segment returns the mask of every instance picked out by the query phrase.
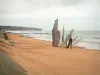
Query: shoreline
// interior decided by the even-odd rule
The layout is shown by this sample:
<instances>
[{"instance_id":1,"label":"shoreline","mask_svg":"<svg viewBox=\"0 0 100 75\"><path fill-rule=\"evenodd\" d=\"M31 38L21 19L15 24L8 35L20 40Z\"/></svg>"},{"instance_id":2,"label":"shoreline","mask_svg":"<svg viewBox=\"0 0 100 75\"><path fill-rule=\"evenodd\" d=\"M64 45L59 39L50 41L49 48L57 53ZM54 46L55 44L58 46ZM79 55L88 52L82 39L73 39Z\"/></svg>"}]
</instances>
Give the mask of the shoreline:
<instances>
[{"instance_id":1,"label":"shoreline","mask_svg":"<svg viewBox=\"0 0 100 75\"><path fill-rule=\"evenodd\" d=\"M85 47L80 47L80 46L72 46L72 48L81 48L81 49L86 49L86 50L96 50L96 51L99 51L99 49L85 48ZM48 40L34 39L34 40L40 40L40 41L44 41L44 42L46 41L46 42L50 42L52 44L52 41L48 41ZM61 46L58 46L58 48L61 48ZM64 48L64 49L67 49L67 48ZM27 37L26 37L27 38ZM31 38L31 37L30 38ZM32 38L33 39L33 38ZM52 45L51 45L52 46ZM63 48L62 49L63 49ZM70 48L69 48L70 49Z\"/></svg>"},{"instance_id":2,"label":"shoreline","mask_svg":"<svg viewBox=\"0 0 100 75\"><path fill-rule=\"evenodd\" d=\"M91 50L92 49L92 50L100 50L99 48L99 45L96 45L94 44L94 45L93 44L92 45L91 44L88 44L84 42L80 42L80 43L73 46L81 47L82 48ZM48 42L51 42L51 40L50 39L47 39L46 38L44 39L45 38L35 37L35 36L32 36L32 37L23 35L22 33L14 33L14 34L18 34L25 37L32 38L32 39L36 39L36 40L48 41ZM13 32L10 32L13 33ZM92 45L93 45L93 46ZM97 47L96 46L97 46Z\"/></svg>"},{"instance_id":3,"label":"shoreline","mask_svg":"<svg viewBox=\"0 0 100 75\"><path fill-rule=\"evenodd\" d=\"M19 37L22 37L32 39L34 42L34 40L38 41L45 42L49 43L52 48L53 46L52 47L52 42L47 40L36 39L34 36L34 38L30 37L27 37L19 33L16 33L18 34L11 32L6 33L9 34L10 33L16 35ZM100 50L97 49L91 49L83 47L76 46L72 46L72 49L76 48L85 50L98 51ZM63 50L64 49L65 50L66 49L67 51L67 48L62 48L60 46L58 47L53 47L55 48L60 48ZM69 49L71 50L70 47Z\"/></svg>"},{"instance_id":4,"label":"shoreline","mask_svg":"<svg viewBox=\"0 0 100 75\"><path fill-rule=\"evenodd\" d=\"M52 41L46 40L38 39L35 37L27 37L19 33L15 34L17 33L9 32L10 33L18 35L20 37L30 38L34 40L37 40L47 42L51 43L51 47L52 45ZM94 50L99 51L99 49L95 49L83 47L77 46L72 46L72 48L79 48L89 50ZM62 48L60 46L57 48ZM63 48L66 49L68 48Z\"/></svg>"},{"instance_id":5,"label":"shoreline","mask_svg":"<svg viewBox=\"0 0 100 75\"><path fill-rule=\"evenodd\" d=\"M83 33L85 32L82 33L83 34L83 36L81 34L79 34L80 32L78 32L76 30L77 34L76 35L79 36L79 38L78 37L76 41L78 41L80 38L84 38L79 43L73 44L73 46L84 47L85 49L95 49L95 50L100 50L100 47L99 47L99 39L97 40L96 39L92 39L92 37L94 37L93 35L92 36L89 36L87 34L84 35ZM25 35L23 34L24 32L23 31L21 33L17 33L17 34L21 34L24 35L25 37L28 37L28 38L39 39L39 40L47 40L47 41L52 41L52 36L51 35L47 35L45 34L45 35L41 35L41 34L30 34L35 32L29 32L27 30L28 34L27 35L25 34ZM36 32L40 33L37 30ZM48 33L49 33L49 30ZM85 37L85 36L87 36ZM90 43L90 42L92 42ZM13 31L12 31L13 32ZM45 32L45 31L44 31ZM14 32L15 33L15 32ZM41 33L41 32L40 32ZM74 41L75 42L75 41ZM93 43L94 42L94 43Z\"/></svg>"}]
</instances>

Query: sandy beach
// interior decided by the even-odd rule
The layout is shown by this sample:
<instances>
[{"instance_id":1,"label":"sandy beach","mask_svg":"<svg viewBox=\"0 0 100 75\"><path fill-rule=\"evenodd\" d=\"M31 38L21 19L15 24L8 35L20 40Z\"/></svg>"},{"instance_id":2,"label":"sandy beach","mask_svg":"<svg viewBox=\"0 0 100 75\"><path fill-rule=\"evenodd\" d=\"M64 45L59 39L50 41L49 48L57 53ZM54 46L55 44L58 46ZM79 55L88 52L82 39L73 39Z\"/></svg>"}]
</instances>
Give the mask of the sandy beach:
<instances>
[{"instance_id":1,"label":"sandy beach","mask_svg":"<svg viewBox=\"0 0 100 75\"><path fill-rule=\"evenodd\" d=\"M71 48L73 49L69 49L57 47L53 47L51 46L51 42L38 40L35 40L31 38L21 37L21 36L10 33L8 35L10 39L9 42L15 43L14 44L14 46L10 47L12 49L4 48L4 49L12 58L12 59L22 67L28 72L28 75L100 75L100 51L98 50L92 50L76 47Z\"/></svg>"}]
</instances>

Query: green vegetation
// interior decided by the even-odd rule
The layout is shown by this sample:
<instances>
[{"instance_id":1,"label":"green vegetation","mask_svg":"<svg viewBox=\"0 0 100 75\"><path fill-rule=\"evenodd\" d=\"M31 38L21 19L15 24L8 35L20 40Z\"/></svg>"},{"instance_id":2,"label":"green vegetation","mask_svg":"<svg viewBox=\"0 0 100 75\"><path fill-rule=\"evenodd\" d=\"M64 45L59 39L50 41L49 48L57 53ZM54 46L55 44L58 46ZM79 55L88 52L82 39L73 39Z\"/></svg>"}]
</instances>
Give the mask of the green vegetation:
<instances>
[{"instance_id":1,"label":"green vegetation","mask_svg":"<svg viewBox=\"0 0 100 75\"><path fill-rule=\"evenodd\" d=\"M4 35L5 40L9 40L9 38L7 34L8 33L3 33Z\"/></svg>"},{"instance_id":2,"label":"green vegetation","mask_svg":"<svg viewBox=\"0 0 100 75\"><path fill-rule=\"evenodd\" d=\"M25 36L20 34L19 37L23 37Z\"/></svg>"},{"instance_id":3,"label":"green vegetation","mask_svg":"<svg viewBox=\"0 0 100 75\"><path fill-rule=\"evenodd\" d=\"M42 31L42 29L40 28L38 28L26 27L14 26L0 26L1 29L8 30L35 30Z\"/></svg>"}]
</instances>

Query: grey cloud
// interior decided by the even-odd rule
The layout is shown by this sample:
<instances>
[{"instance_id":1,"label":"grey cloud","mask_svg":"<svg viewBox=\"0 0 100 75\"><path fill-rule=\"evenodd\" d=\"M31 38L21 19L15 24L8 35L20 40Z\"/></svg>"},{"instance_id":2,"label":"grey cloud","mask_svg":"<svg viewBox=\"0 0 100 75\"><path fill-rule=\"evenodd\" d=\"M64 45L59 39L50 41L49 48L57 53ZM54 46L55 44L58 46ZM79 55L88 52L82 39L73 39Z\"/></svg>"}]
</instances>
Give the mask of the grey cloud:
<instances>
[{"instance_id":1,"label":"grey cloud","mask_svg":"<svg viewBox=\"0 0 100 75\"><path fill-rule=\"evenodd\" d=\"M89 2L87 1L93 2L94 0L4 0L0 0L0 14L5 14L9 13L7 14L15 12L13 13L20 13L20 11L25 13L26 12L30 12L35 9L44 8L49 8L51 6L57 6L55 7L59 6L63 6L61 7L66 6L72 5L71 6L80 4L85 3ZM95 0L95 1L95 2L100 3L100 1L99 0Z\"/></svg>"},{"instance_id":2,"label":"grey cloud","mask_svg":"<svg viewBox=\"0 0 100 75\"><path fill-rule=\"evenodd\" d=\"M93 29L98 29L98 30L100 29L100 25L98 24L100 24L99 19L100 21L100 16L98 16L100 12L100 0L0 0L0 24L9 25L9 24L12 25L19 25L21 24L26 26L30 25L34 27L36 26L39 27L47 29L51 28L49 29L51 29L55 18L56 18L58 17L53 17L52 14L50 16L52 17L42 18L43 19L40 18L36 20L29 18L29 20L26 16L26 18L20 18L20 15L16 18L8 18L5 16L1 16L4 15L15 14L15 17L16 17L16 13L17 15L21 13L22 14L28 14L26 13L30 14L32 12L33 16L34 15L33 18L35 16L34 13L33 12L38 9L43 8L45 8L43 12L47 10L46 9L50 7L50 6L54 7L53 6L59 7L59 6L63 8L63 6L67 10L69 11L69 10L73 10L69 12L75 12L73 11L75 10L73 9L67 9L68 8L66 7L72 6L74 8L74 7L78 9L75 11L79 10L79 12L83 12L82 14L84 15L86 11L86 14L89 13L93 15L92 19L88 17L87 18L85 17L86 18L81 17L81 18L76 17L72 18L65 17L65 18L63 17L59 19L59 25L61 29L63 23L64 24L66 25L66 28L71 28L73 27L77 29L81 29L85 30L87 25L87 28L91 29L95 28ZM82 8L85 8L83 9L81 9L81 8L82 5ZM54 15L54 11L52 11L53 13ZM61 10L65 10L65 9L63 9ZM74 13L75 14L76 16L76 13ZM47 12L46 14L48 14ZM77 6L78 5L80 6ZM86 9L87 8L89 9ZM67 14L67 11L66 12Z\"/></svg>"},{"instance_id":3,"label":"grey cloud","mask_svg":"<svg viewBox=\"0 0 100 75\"><path fill-rule=\"evenodd\" d=\"M52 5L59 6L63 6L72 5L76 5L83 2L87 1L89 0L26 0L28 1L24 0L22 1L27 2L28 2L28 3L33 5L34 6L44 6L48 7Z\"/></svg>"},{"instance_id":4,"label":"grey cloud","mask_svg":"<svg viewBox=\"0 0 100 75\"><path fill-rule=\"evenodd\" d=\"M25 12L26 12L30 10L30 5L25 2L24 2L21 0L0 0L0 14L8 14L17 13L21 13L18 11Z\"/></svg>"},{"instance_id":5,"label":"grey cloud","mask_svg":"<svg viewBox=\"0 0 100 75\"><path fill-rule=\"evenodd\" d=\"M89 0L62 0L62 5L66 6L71 5L76 5L87 1Z\"/></svg>"}]
</instances>

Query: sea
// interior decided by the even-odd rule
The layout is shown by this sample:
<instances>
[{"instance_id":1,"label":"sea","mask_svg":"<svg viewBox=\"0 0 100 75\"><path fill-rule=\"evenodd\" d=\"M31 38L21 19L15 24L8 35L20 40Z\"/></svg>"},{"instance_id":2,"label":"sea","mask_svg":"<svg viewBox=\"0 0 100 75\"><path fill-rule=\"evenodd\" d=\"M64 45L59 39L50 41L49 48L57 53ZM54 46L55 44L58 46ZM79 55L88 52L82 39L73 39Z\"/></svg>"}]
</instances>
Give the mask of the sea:
<instances>
[{"instance_id":1,"label":"sea","mask_svg":"<svg viewBox=\"0 0 100 75\"><path fill-rule=\"evenodd\" d=\"M74 31L72 37L74 40L73 46L84 47L82 48L91 49L100 50L100 31ZM7 32L12 32L13 33L20 34L26 37L30 37L34 39L36 39L48 41L52 41L52 31L39 31L25 30L7 30ZM66 39L66 37L69 33L69 31L65 31L64 35L65 37ZM62 31L60 32L61 34L62 36Z\"/></svg>"}]
</instances>

